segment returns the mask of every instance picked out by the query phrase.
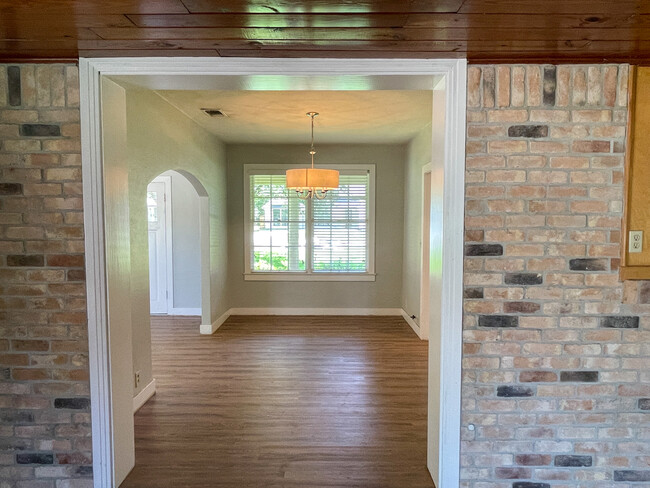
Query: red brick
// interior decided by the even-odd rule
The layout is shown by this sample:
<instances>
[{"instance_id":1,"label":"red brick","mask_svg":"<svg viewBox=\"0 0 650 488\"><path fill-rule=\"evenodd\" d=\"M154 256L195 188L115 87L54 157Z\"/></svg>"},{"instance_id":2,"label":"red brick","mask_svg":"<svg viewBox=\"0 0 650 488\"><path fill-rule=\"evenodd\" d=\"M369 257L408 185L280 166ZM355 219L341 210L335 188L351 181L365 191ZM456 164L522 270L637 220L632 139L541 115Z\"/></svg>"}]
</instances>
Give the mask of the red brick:
<instances>
[{"instance_id":1,"label":"red brick","mask_svg":"<svg viewBox=\"0 0 650 488\"><path fill-rule=\"evenodd\" d=\"M85 313L75 312L57 312L50 315L50 323L55 324L77 324L82 325L86 324L87 319Z\"/></svg>"},{"instance_id":2,"label":"red brick","mask_svg":"<svg viewBox=\"0 0 650 488\"><path fill-rule=\"evenodd\" d=\"M509 196L515 197L532 198L541 198L546 196L547 188L543 186L525 185L513 185L508 187L508 192Z\"/></svg>"},{"instance_id":3,"label":"red brick","mask_svg":"<svg viewBox=\"0 0 650 488\"><path fill-rule=\"evenodd\" d=\"M538 122L561 123L568 122L570 117L569 112L565 110L530 110L530 122Z\"/></svg>"},{"instance_id":4,"label":"red brick","mask_svg":"<svg viewBox=\"0 0 650 488\"><path fill-rule=\"evenodd\" d=\"M547 157L540 155L526 155L522 156L518 155L512 155L507 157L507 166L513 168L540 168L546 165Z\"/></svg>"},{"instance_id":5,"label":"red brick","mask_svg":"<svg viewBox=\"0 0 650 488\"><path fill-rule=\"evenodd\" d=\"M68 381L88 381L89 378L88 371L84 369L59 369L55 370L52 370L52 375L53 379L57 380Z\"/></svg>"},{"instance_id":6,"label":"red brick","mask_svg":"<svg viewBox=\"0 0 650 488\"><path fill-rule=\"evenodd\" d=\"M515 457L515 462L520 465L527 466L543 466L550 465L552 459L550 455L530 454L520 454Z\"/></svg>"},{"instance_id":7,"label":"red brick","mask_svg":"<svg viewBox=\"0 0 650 488\"><path fill-rule=\"evenodd\" d=\"M567 144L561 142L549 141L531 141L530 146L530 151L534 153L558 153L567 152L568 148Z\"/></svg>"},{"instance_id":8,"label":"red brick","mask_svg":"<svg viewBox=\"0 0 650 488\"><path fill-rule=\"evenodd\" d=\"M528 110L514 110L491 110L487 112L487 121L491 123L494 122L526 122L528 119Z\"/></svg>"},{"instance_id":9,"label":"red brick","mask_svg":"<svg viewBox=\"0 0 650 488\"><path fill-rule=\"evenodd\" d=\"M583 140L581 141L573 141L571 148L572 152L585 153L610 153L610 141L595 141Z\"/></svg>"},{"instance_id":10,"label":"red brick","mask_svg":"<svg viewBox=\"0 0 650 488\"><path fill-rule=\"evenodd\" d=\"M528 105L532 107L541 105L542 88L541 85L541 71L539 66L530 65L526 67L526 84Z\"/></svg>"},{"instance_id":11,"label":"red brick","mask_svg":"<svg viewBox=\"0 0 650 488\"><path fill-rule=\"evenodd\" d=\"M47 266L58 267L84 267L84 255L67 255L63 254L61 255L47 255Z\"/></svg>"},{"instance_id":12,"label":"red brick","mask_svg":"<svg viewBox=\"0 0 650 488\"><path fill-rule=\"evenodd\" d=\"M532 213L555 213L562 212L566 210L567 203L563 201L545 200L531 200L528 204L528 211Z\"/></svg>"},{"instance_id":13,"label":"red brick","mask_svg":"<svg viewBox=\"0 0 650 488\"><path fill-rule=\"evenodd\" d=\"M508 107L510 104L510 66L499 66L497 69L497 94L496 98L498 107Z\"/></svg>"},{"instance_id":14,"label":"red brick","mask_svg":"<svg viewBox=\"0 0 650 488\"><path fill-rule=\"evenodd\" d=\"M29 369L23 368L12 368L12 378L19 381L28 380L46 380L51 378L52 371L48 369L30 368Z\"/></svg>"},{"instance_id":15,"label":"red brick","mask_svg":"<svg viewBox=\"0 0 650 488\"><path fill-rule=\"evenodd\" d=\"M512 66L512 81L511 104L516 107L523 106L525 101L525 68L518 66Z\"/></svg>"},{"instance_id":16,"label":"red brick","mask_svg":"<svg viewBox=\"0 0 650 488\"><path fill-rule=\"evenodd\" d=\"M9 366L25 366L29 365L29 356L26 354L0 354L0 365Z\"/></svg>"},{"instance_id":17,"label":"red brick","mask_svg":"<svg viewBox=\"0 0 650 488\"><path fill-rule=\"evenodd\" d=\"M526 152L528 147L528 142L521 140L497 140L495 141L488 141L487 147L489 153L519 153Z\"/></svg>"},{"instance_id":18,"label":"red brick","mask_svg":"<svg viewBox=\"0 0 650 488\"><path fill-rule=\"evenodd\" d=\"M468 98L467 103L468 107L479 107L480 105L481 95L480 91L481 75L482 73L480 68L474 67L469 67L467 72L468 82L467 94Z\"/></svg>"},{"instance_id":19,"label":"red brick","mask_svg":"<svg viewBox=\"0 0 650 488\"><path fill-rule=\"evenodd\" d=\"M40 340L11 340L11 346L12 350L17 351L48 351L50 345L48 341Z\"/></svg>"}]
</instances>

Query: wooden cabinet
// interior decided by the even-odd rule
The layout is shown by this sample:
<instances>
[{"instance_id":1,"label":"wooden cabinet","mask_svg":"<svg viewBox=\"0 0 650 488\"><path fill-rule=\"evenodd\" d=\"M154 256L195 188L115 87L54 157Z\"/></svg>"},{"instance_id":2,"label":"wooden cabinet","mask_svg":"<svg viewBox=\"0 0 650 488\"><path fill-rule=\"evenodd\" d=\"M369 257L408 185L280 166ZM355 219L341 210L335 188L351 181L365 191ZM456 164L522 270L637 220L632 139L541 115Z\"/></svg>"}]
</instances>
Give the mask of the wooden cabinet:
<instances>
[{"instance_id":1,"label":"wooden cabinet","mask_svg":"<svg viewBox=\"0 0 650 488\"><path fill-rule=\"evenodd\" d=\"M630 83L630 92L628 146L626 163L625 204L622 232L621 261L620 276L622 280L633 279L650 279L650 67L639 67L631 70ZM643 231L642 252L629 253L629 231Z\"/></svg>"}]
</instances>

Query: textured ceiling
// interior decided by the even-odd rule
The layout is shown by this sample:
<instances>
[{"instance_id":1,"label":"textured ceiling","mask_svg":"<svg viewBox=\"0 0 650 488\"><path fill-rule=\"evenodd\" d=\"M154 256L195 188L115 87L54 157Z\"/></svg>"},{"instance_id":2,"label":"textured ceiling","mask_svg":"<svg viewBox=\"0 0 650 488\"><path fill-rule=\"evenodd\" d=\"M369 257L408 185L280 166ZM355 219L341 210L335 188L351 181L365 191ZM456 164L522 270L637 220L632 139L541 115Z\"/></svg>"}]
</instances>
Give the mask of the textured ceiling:
<instances>
[{"instance_id":1,"label":"textured ceiling","mask_svg":"<svg viewBox=\"0 0 650 488\"><path fill-rule=\"evenodd\" d=\"M628 0L39 0L0 0L0 59L15 61L23 59L74 59L78 57L165 56L313 57L413 57L417 58L466 57L472 62L523 62L650 61L650 1Z\"/></svg>"},{"instance_id":2,"label":"textured ceiling","mask_svg":"<svg viewBox=\"0 0 650 488\"><path fill-rule=\"evenodd\" d=\"M314 111L320 114L315 120L315 142L320 143L405 143L431 122L432 106L432 92L424 90L338 91L225 91L156 91L159 95L226 143L309 143L310 133L310 120L305 112ZM214 118L202 113L201 108L221 109L228 117Z\"/></svg>"}]
</instances>

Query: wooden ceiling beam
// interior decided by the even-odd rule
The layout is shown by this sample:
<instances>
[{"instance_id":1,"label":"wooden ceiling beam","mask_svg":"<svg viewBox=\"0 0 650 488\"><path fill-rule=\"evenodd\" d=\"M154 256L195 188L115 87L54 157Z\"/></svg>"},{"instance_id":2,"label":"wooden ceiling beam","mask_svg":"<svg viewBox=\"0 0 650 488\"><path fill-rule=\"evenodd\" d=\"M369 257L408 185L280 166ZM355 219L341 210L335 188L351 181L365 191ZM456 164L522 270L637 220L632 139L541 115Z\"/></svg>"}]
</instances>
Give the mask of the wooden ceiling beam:
<instances>
[{"instance_id":1,"label":"wooden ceiling beam","mask_svg":"<svg viewBox=\"0 0 650 488\"><path fill-rule=\"evenodd\" d=\"M0 0L0 56L6 60L24 61L28 59L73 58L80 56L193 55L223 56L320 56L359 57L360 53L378 57L423 57L462 56L474 61L534 62L551 59L578 62L589 60L650 62L650 3L636 0L570 0L554 1L532 0L218 0L58 0L54 2L20 2Z\"/></svg>"}]
</instances>

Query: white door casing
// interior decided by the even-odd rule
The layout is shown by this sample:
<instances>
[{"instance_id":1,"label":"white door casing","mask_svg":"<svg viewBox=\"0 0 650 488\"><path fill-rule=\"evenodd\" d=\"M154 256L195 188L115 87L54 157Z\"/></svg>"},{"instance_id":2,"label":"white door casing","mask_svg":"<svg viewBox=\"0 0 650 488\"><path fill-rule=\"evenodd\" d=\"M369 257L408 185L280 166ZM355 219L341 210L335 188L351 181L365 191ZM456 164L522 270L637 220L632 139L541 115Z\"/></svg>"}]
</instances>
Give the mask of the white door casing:
<instances>
[{"instance_id":1,"label":"white door casing","mask_svg":"<svg viewBox=\"0 0 650 488\"><path fill-rule=\"evenodd\" d=\"M462 346L462 303L465 125L466 89L466 60L342 59L135 58L81 59L80 64L80 93L82 129L82 163L84 174L84 214L86 254L93 455L94 488L113 488L118 481L114 473L115 455L121 448L115 443L113 415L114 394L111 390L112 368L109 343L110 303L108 280L104 200L106 193L103 170L101 81L104 76L141 77L170 89L182 82L187 90L209 85L209 77L230 76L293 76L297 77L378 76L389 78L399 85L401 79L420 76L442 76L446 87L444 126L445 141L443 162L432 173L432 254L432 273L430 298L437 308L431 308L431 332L435 325L440 340L437 355L430 339L429 368L442 380L433 397L429 382L429 405L428 466L438 488L458 488L460 480L460 393Z\"/></svg>"},{"instance_id":2,"label":"white door casing","mask_svg":"<svg viewBox=\"0 0 650 488\"><path fill-rule=\"evenodd\" d=\"M168 245L171 241L170 209L171 195L171 178L167 176L159 176L150 183L147 188L147 210L149 257L150 309L151 314L167 314L173 303L173 296L169 293L173 292L172 276L168 273L168 263L171 258L172 250Z\"/></svg>"},{"instance_id":3,"label":"white door casing","mask_svg":"<svg viewBox=\"0 0 650 488\"><path fill-rule=\"evenodd\" d=\"M430 278L430 253L431 251L430 240L431 195L431 164L429 163L423 167L422 174L422 205L421 246L421 266L420 289L420 301L419 322L420 338L423 340L428 340L429 336L430 309L429 304Z\"/></svg>"}]
</instances>

